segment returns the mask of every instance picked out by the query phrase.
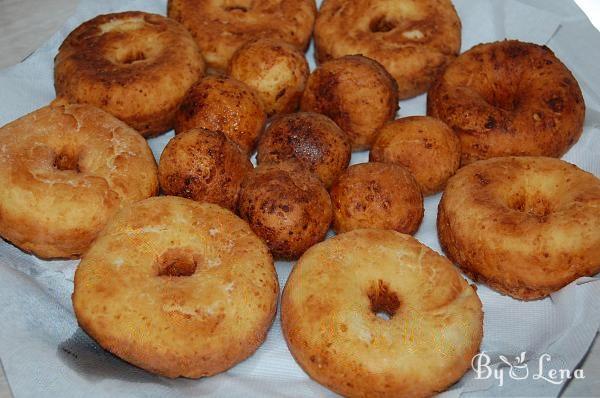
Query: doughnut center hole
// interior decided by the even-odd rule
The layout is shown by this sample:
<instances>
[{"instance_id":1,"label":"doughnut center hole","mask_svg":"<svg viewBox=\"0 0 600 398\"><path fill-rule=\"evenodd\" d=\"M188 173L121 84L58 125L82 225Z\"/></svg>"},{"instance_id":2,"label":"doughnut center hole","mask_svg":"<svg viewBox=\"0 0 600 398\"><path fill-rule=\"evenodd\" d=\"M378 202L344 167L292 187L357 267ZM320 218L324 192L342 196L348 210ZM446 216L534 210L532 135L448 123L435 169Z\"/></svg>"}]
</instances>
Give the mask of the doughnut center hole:
<instances>
[{"instance_id":1,"label":"doughnut center hole","mask_svg":"<svg viewBox=\"0 0 600 398\"><path fill-rule=\"evenodd\" d=\"M54 168L61 171L69 171L80 172L79 165L79 158L75 154L67 152L61 152L56 155L54 159L53 164Z\"/></svg>"},{"instance_id":2,"label":"doughnut center hole","mask_svg":"<svg viewBox=\"0 0 600 398\"><path fill-rule=\"evenodd\" d=\"M201 259L201 257L189 250L176 248L174 249L169 249L160 256L157 262L158 276L165 277L188 277L193 275L196 271Z\"/></svg>"},{"instance_id":3,"label":"doughnut center hole","mask_svg":"<svg viewBox=\"0 0 600 398\"><path fill-rule=\"evenodd\" d=\"M389 289L388 284L381 280L377 280L379 281L372 283L367 292L370 303L370 309L373 314L380 319L387 321L392 319L400 308L400 301L397 294Z\"/></svg>"},{"instance_id":4,"label":"doughnut center hole","mask_svg":"<svg viewBox=\"0 0 600 398\"><path fill-rule=\"evenodd\" d=\"M509 199L507 204L509 208L515 211L527 214L542 220L546 218L552 211L549 201L541 193L527 194L521 192L512 195Z\"/></svg>"},{"instance_id":5,"label":"doughnut center hole","mask_svg":"<svg viewBox=\"0 0 600 398\"><path fill-rule=\"evenodd\" d=\"M398 25L395 21L387 19L385 16L380 16L371 20L370 25L369 23L369 28L372 33L383 33L388 32L394 29Z\"/></svg>"},{"instance_id":6,"label":"doughnut center hole","mask_svg":"<svg viewBox=\"0 0 600 398\"><path fill-rule=\"evenodd\" d=\"M224 10L228 12L237 13L245 13L249 11L251 9L252 5L252 1L247 1L239 0L237 1L231 2L227 2L224 6Z\"/></svg>"},{"instance_id":7,"label":"doughnut center hole","mask_svg":"<svg viewBox=\"0 0 600 398\"><path fill-rule=\"evenodd\" d=\"M117 57L117 62L123 64L131 64L136 62L143 61L147 59L145 52L142 50L131 50L131 51L121 54L120 53Z\"/></svg>"}]
</instances>

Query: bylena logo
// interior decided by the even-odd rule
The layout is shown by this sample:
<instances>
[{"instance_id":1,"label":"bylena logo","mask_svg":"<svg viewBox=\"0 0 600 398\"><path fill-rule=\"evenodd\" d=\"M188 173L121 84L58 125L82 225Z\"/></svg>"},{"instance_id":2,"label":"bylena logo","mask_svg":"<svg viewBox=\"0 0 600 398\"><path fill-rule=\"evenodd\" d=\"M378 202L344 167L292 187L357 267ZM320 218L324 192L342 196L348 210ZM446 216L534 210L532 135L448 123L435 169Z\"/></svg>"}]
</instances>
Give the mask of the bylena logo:
<instances>
[{"instance_id":1,"label":"bylena logo","mask_svg":"<svg viewBox=\"0 0 600 398\"><path fill-rule=\"evenodd\" d=\"M494 361L486 352L481 352L473 357L471 364L476 375L474 379L481 380L494 379L498 381L499 387L503 386L506 379L519 380L539 380L557 385L559 385L570 379L584 379L585 375L582 369L576 369L572 371L568 369L556 369L549 364L552 360L551 355L546 353L539 356L536 361L531 360L526 358L526 352L522 352L511 361L505 355L498 355L498 360Z\"/></svg>"}]
</instances>

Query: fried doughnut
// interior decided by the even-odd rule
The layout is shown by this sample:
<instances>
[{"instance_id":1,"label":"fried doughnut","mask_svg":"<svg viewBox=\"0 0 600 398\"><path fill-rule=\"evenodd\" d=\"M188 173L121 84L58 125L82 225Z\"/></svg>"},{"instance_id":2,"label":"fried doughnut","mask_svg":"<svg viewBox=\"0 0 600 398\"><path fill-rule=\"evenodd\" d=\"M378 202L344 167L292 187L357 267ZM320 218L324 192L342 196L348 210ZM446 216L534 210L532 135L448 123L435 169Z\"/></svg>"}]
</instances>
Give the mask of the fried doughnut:
<instances>
[{"instance_id":1,"label":"fried doughnut","mask_svg":"<svg viewBox=\"0 0 600 398\"><path fill-rule=\"evenodd\" d=\"M183 26L172 20L159 15L131 11L98 16L84 23L70 33L60 47L55 59L54 80L57 97L63 97L69 102L95 105L114 115L147 137L162 133L173 128L173 117L186 92L204 73L205 65L201 54L193 39Z\"/></svg>"},{"instance_id":2,"label":"fried doughnut","mask_svg":"<svg viewBox=\"0 0 600 398\"><path fill-rule=\"evenodd\" d=\"M240 147L243 153L248 155L252 153L258 139L263 130L266 120L266 116L260 99L255 91L240 81L222 76L208 76L195 83L187 94L175 116L175 133L179 134L191 129L200 128L221 132Z\"/></svg>"},{"instance_id":3,"label":"fried doughnut","mask_svg":"<svg viewBox=\"0 0 600 398\"><path fill-rule=\"evenodd\" d=\"M158 169L160 186L165 194L185 197L196 201L213 203L235 211L241 182L247 174L252 170L253 166L249 159L240 151L238 147L221 133L203 129L192 129L176 136L169 141L161 155Z\"/></svg>"},{"instance_id":4,"label":"fried doughnut","mask_svg":"<svg viewBox=\"0 0 600 398\"><path fill-rule=\"evenodd\" d=\"M332 214L330 198L326 190L319 180L311 173L303 169L298 162L283 162L278 164L260 165L243 181L239 197L238 209L240 216L248 222L255 233L265 241L274 257L281 259L296 259L310 247L316 243L323 240L330 226Z\"/></svg>"},{"instance_id":5,"label":"fried doughnut","mask_svg":"<svg viewBox=\"0 0 600 398\"><path fill-rule=\"evenodd\" d=\"M85 251L112 215L121 207L157 194L158 190L156 163L147 143L137 132L106 112L88 105L61 105L57 103L37 110L0 128L0 235L23 250L44 258L77 258Z\"/></svg>"},{"instance_id":6,"label":"fried doughnut","mask_svg":"<svg viewBox=\"0 0 600 398\"><path fill-rule=\"evenodd\" d=\"M585 113L585 104L579 85L569 70L547 47L516 41L503 41L475 46L452 62L430 91L428 98L428 114L445 122L458 134L461 142L463 165L478 160L506 156L541 156L560 157L577 141L582 133Z\"/></svg>"},{"instance_id":7,"label":"fried doughnut","mask_svg":"<svg viewBox=\"0 0 600 398\"><path fill-rule=\"evenodd\" d=\"M414 116L396 120L387 124L379 130L376 140L370 152L370 160L377 162L395 163L405 167L412 173L420 187L422 193L426 196L434 194L442 190L448 180L456 171L460 164L460 142L455 133L444 123L437 119L423 116Z\"/></svg>"},{"instance_id":8,"label":"fried doughnut","mask_svg":"<svg viewBox=\"0 0 600 398\"><path fill-rule=\"evenodd\" d=\"M257 160L258 164L275 163L291 160L296 160L319 178L328 189L349 165L351 155L351 148L349 140L343 131L330 119L323 115L315 113L305 113L301 112L282 116L273 120L259 142L257 153Z\"/></svg>"},{"instance_id":9,"label":"fried doughnut","mask_svg":"<svg viewBox=\"0 0 600 398\"><path fill-rule=\"evenodd\" d=\"M340 0L324 0L319 12L315 26L315 49L318 62L323 62L346 55L361 54L377 61L383 65L395 79L398 85L400 99L406 99L426 91L444 69L459 53L461 45L461 22L450 0L356 0L352 1Z\"/></svg>"},{"instance_id":10,"label":"fried doughnut","mask_svg":"<svg viewBox=\"0 0 600 398\"><path fill-rule=\"evenodd\" d=\"M282 330L292 355L310 377L334 391L347 397L427 397L444 390L461 378L470 367L472 357L478 352L483 332L483 317L482 306L474 287L470 286L445 257L441 256L411 237L389 230L356 230L332 238L309 249L294 267L283 292L281 308Z\"/></svg>"},{"instance_id":11,"label":"fried doughnut","mask_svg":"<svg viewBox=\"0 0 600 398\"><path fill-rule=\"evenodd\" d=\"M110 222L84 256L75 273L73 307L80 326L104 348L126 361L153 373L173 378L180 376L195 378L210 376L228 369L249 356L262 344L275 315L279 287L274 265L266 247L244 222L230 212L216 205L175 197L158 197L139 202L123 210Z\"/></svg>"},{"instance_id":12,"label":"fried doughnut","mask_svg":"<svg viewBox=\"0 0 600 398\"><path fill-rule=\"evenodd\" d=\"M423 197L414 178L406 168L398 165L387 163L370 162L350 166L339 178L331 188L330 192L333 208L334 221L333 226L334 230L339 233L365 228L392 229L402 233L413 234L418 230L424 215Z\"/></svg>"},{"instance_id":13,"label":"fried doughnut","mask_svg":"<svg viewBox=\"0 0 600 398\"><path fill-rule=\"evenodd\" d=\"M366 57L357 55L343 57L326 62L319 66L310 76L301 101L301 107L302 111L321 113L331 118L351 139L353 150L362 150L370 148L375 136L376 131L388 121L393 120L398 108L398 95L397 86L392 76L378 63Z\"/></svg>"},{"instance_id":14,"label":"fried doughnut","mask_svg":"<svg viewBox=\"0 0 600 398\"><path fill-rule=\"evenodd\" d=\"M440 204L437 224L439 239L448 257L462 268L472 279L483 281L495 290L519 299L530 300L542 298L559 289L581 276L591 276L600 272L600 179L562 160L540 157L505 157L476 162L461 169L449 181Z\"/></svg>"},{"instance_id":15,"label":"fried doughnut","mask_svg":"<svg viewBox=\"0 0 600 398\"><path fill-rule=\"evenodd\" d=\"M228 72L230 76L243 82L257 91L263 103L268 117L279 114L294 112L298 107L309 73L309 67L303 53L290 44L277 40L263 38L246 44L235 53L229 63Z\"/></svg>"},{"instance_id":16,"label":"fried doughnut","mask_svg":"<svg viewBox=\"0 0 600 398\"><path fill-rule=\"evenodd\" d=\"M168 16L182 23L191 33L197 42L210 68L220 71L225 71L232 55L242 46L249 41L259 38L271 38L288 42L304 52L310 40L316 14L315 0L168 0Z\"/></svg>"}]
</instances>

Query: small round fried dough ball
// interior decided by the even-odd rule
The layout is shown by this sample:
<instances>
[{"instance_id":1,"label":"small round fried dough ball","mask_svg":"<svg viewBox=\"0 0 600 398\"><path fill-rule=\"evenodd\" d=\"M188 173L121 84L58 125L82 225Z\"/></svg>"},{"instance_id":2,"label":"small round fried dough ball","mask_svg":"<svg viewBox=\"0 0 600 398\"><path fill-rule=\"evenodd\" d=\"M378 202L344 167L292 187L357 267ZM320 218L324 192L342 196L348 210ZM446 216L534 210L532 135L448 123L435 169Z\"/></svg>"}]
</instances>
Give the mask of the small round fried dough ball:
<instances>
[{"instance_id":1,"label":"small round fried dough ball","mask_svg":"<svg viewBox=\"0 0 600 398\"><path fill-rule=\"evenodd\" d=\"M159 182L164 194L180 196L202 202L214 203L231 210L235 210L241 183L243 179L253 168L252 164L246 156L240 152L238 147L221 133L204 129L192 129L176 136L170 140L160 157L159 168Z\"/></svg>"},{"instance_id":2,"label":"small round fried dough ball","mask_svg":"<svg viewBox=\"0 0 600 398\"><path fill-rule=\"evenodd\" d=\"M343 131L328 117L317 113L305 113L301 112L282 116L275 119L270 125L259 141L257 153L258 164L277 163L288 160L296 160L319 178L328 189L338 176L348 167L351 155L351 148L349 140Z\"/></svg>"},{"instance_id":3,"label":"small round fried dough ball","mask_svg":"<svg viewBox=\"0 0 600 398\"><path fill-rule=\"evenodd\" d=\"M240 81L222 76L208 76L197 82L188 92L175 117L175 133L178 134L194 128L202 128L221 132L240 147L243 153L248 155L252 153L258 138L262 132L266 121L266 116L260 99L255 91Z\"/></svg>"},{"instance_id":4,"label":"small round fried dough ball","mask_svg":"<svg viewBox=\"0 0 600 398\"><path fill-rule=\"evenodd\" d=\"M378 129L389 121L393 120L398 109L398 93L396 81L380 64L373 60L362 56L346 56L323 63L310 75L301 102L301 109L324 114L332 119L350 138L353 150L357 151L370 148Z\"/></svg>"},{"instance_id":5,"label":"small round fried dough ball","mask_svg":"<svg viewBox=\"0 0 600 398\"><path fill-rule=\"evenodd\" d=\"M308 64L302 53L292 45L279 40L265 38L247 43L235 53L229 63L228 72L230 76L243 82L256 90L263 103L268 117L278 114L290 113L296 110L305 87L309 72Z\"/></svg>"},{"instance_id":6,"label":"small round fried dough ball","mask_svg":"<svg viewBox=\"0 0 600 398\"><path fill-rule=\"evenodd\" d=\"M290 259L296 259L312 246L323 240L329 228L332 217L331 201L326 190L319 180L311 173L303 169L298 162L285 162L277 164L261 165L246 177L241 188L238 208L240 216L248 222L256 234L264 240L275 258Z\"/></svg>"},{"instance_id":7,"label":"small round fried dough ball","mask_svg":"<svg viewBox=\"0 0 600 398\"><path fill-rule=\"evenodd\" d=\"M334 222L333 227L337 233L341 233L361 228L391 229L407 234L414 234L418 229L424 216L423 198L418 185L408 170L403 167L394 164L371 162L350 166L346 171L334 184L330 191L334 214Z\"/></svg>"},{"instance_id":8,"label":"small round fried dough ball","mask_svg":"<svg viewBox=\"0 0 600 398\"><path fill-rule=\"evenodd\" d=\"M448 179L454 175L460 164L460 142L455 132L443 122L434 118L423 116L415 116L400 119L387 124L381 128L370 152L370 160L377 162L394 163L404 166L412 173L420 187L424 196L431 195L443 190Z\"/></svg>"}]
</instances>

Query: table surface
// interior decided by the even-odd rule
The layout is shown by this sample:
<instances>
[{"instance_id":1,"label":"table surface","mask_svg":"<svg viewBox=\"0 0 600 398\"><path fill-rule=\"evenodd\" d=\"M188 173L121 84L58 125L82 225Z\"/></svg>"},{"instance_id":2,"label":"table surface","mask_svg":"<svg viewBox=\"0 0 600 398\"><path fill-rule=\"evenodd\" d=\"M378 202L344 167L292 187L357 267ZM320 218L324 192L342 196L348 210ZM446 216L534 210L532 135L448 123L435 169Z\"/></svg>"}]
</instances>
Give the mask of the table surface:
<instances>
[{"instance_id":1,"label":"table surface","mask_svg":"<svg viewBox=\"0 0 600 398\"><path fill-rule=\"evenodd\" d=\"M20 62L41 45L55 32L59 29L64 22L75 10L78 0L0 0L0 55L0 69ZM586 376L585 384L593 385L600 395L600 339L597 339L581 366ZM581 7L588 12L593 22L600 28L600 0L575 0ZM0 398L11 398L12 396L1 366L0 367ZM563 396L568 397L578 397L583 396L577 382L568 384Z\"/></svg>"}]
</instances>

